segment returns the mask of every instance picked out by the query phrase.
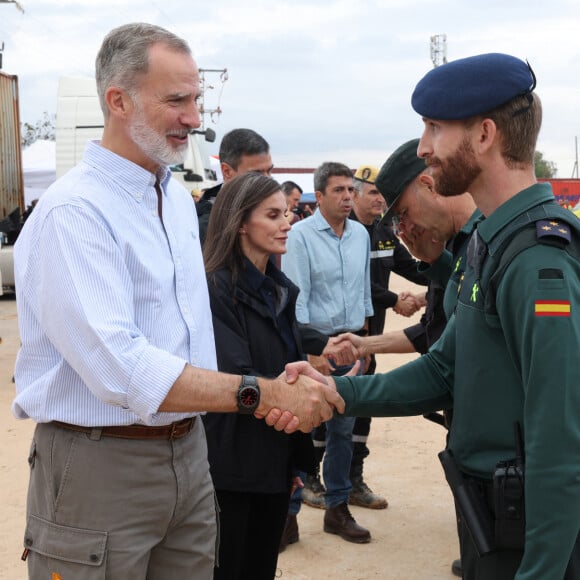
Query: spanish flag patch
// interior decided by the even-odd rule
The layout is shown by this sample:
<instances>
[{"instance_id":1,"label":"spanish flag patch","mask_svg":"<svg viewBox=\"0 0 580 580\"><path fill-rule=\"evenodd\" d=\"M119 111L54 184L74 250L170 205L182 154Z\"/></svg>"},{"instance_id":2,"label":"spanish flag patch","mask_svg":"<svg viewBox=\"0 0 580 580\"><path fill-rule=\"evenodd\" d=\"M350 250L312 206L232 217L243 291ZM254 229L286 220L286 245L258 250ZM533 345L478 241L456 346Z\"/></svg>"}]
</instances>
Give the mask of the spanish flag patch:
<instances>
[{"instance_id":1,"label":"spanish flag patch","mask_svg":"<svg viewBox=\"0 0 580 580\"><path fill-rule=\"evenodd\" d=\"M570 317L571 313L571 305L569 300L535 300L535 316L551 316Z\"/></svg>"}]
</instances>

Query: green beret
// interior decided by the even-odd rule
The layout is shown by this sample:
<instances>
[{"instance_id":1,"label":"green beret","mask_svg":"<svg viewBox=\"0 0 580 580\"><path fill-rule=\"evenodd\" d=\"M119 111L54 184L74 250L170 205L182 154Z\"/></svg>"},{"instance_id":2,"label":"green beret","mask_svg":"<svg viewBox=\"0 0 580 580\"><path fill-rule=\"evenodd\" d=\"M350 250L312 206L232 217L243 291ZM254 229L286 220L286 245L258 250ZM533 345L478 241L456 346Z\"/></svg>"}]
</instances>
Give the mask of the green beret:
<instances>
[{"instance_id":1,"label":"green beret","mask_svg":"<svg viewBox=\"0 0 580 580\"><path fill-rule=\"evenodd\" d=\"M408 184L416 177L426 169L425 160L417 156L417 150L419 143L419 139L414 139L405 143L395 150L385 162L382 166L375 181L375 185L385 199L387 204L387 215L388 215Z\"/></svg>"}]
</instances>

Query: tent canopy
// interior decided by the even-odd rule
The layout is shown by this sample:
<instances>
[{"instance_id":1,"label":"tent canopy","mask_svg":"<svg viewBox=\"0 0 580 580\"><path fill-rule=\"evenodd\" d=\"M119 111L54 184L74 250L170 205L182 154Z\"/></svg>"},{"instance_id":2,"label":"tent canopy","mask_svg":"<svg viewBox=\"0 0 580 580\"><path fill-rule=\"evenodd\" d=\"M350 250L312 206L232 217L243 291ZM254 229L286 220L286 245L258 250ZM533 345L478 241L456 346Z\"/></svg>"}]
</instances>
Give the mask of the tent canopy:
<instances>
[{"instance_id":1,"label":"tent canopy","mask_svg":"<svg viewBox=\"0 0 580 580\"><path fill-rule=\"evenodd\" d=\"M27 207L34 200L39 198L56 179L56 166L55 145L55 141L37 140L28 147L22 150L22 154L25 206Z\"/></svg>"}]
</instances>

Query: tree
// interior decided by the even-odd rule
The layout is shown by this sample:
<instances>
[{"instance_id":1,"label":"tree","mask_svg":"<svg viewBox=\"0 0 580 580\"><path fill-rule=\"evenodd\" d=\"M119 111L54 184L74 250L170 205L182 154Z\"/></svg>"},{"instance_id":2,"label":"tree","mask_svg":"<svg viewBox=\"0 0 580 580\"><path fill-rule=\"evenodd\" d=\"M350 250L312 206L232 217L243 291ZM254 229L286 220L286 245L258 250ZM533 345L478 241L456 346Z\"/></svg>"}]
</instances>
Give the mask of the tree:
<instances>
[{"instance_id":1,"label":"tree","mask_svg":"<svg viewBox=\"0 0 580 580\"><path fill-rule=\"evenodd\" d=\"M556 176L557 172L557 167L555 163L545 159L544 160L543 153L539 151L535 151L534 157L535 169L535 173L536 177L541 178L552 178Z\"/></svg>"},{"instance_id":2,"label":"tree","mask_svg":"<svg viewBox=\"0 0 580 580\"><path fill-rule=\"evenodd\" d=\"M21 131L21 143L23 147L26 147L38 140L44 140L55 141L55 128L56 116L53 114L51 115L45 111L42 118L33 124L26 122L22 124Z\"/></svg>"}]
</instances>

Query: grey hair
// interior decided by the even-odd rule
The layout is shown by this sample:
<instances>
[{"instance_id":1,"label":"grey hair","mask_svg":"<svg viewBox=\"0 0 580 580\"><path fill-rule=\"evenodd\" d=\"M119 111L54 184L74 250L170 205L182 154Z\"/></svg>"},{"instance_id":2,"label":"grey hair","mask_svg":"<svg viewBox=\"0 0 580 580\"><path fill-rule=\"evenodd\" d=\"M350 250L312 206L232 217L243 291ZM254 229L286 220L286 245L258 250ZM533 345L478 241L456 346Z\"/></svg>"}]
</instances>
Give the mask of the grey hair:
<instances>
[{"instance_id":1,"label":"grey hair","mask_svg":"<svg viewBox=\"0 0 580 580\"><path fill-rule=\"evenodd\" d=\"M96 83L101 108L105 117L108 118L109 112L105 99L105 93L110 86L117 86L128 92L133 98L137 92L139 75L147 73L149 68L149 50L152 45L162 43L174 51L191 55L191 50L187 42L174 34L158 26L145 23L130 23L111 30L104 39L96 59Z\"/></svg>"},{"instance_id":2,"label":"grey hair","mask_svg":"<svg viewBox=\"0 0 580 580\"><path fill-rule=\"evenodd\" d=\"M366 183L356 178L353 178L353 187L358 197L362 196L363 190L365 184Z\"/></svg>"},{"instance_id":3,"label":"grey hair","mask_svg":"<svg viewBox=\"0 0 580 580\"><path fill-rule=\"evenodd\" d=\"M340 176L341 177L353 177L353 172L349 167L341 163L333 162L323 162L315 171L313 177L315 191L321 191L324 195L330 177Z\"/></svg>"}]
</instances>

